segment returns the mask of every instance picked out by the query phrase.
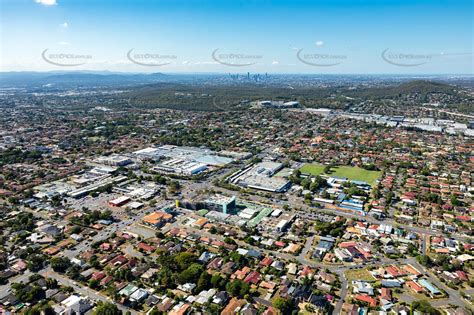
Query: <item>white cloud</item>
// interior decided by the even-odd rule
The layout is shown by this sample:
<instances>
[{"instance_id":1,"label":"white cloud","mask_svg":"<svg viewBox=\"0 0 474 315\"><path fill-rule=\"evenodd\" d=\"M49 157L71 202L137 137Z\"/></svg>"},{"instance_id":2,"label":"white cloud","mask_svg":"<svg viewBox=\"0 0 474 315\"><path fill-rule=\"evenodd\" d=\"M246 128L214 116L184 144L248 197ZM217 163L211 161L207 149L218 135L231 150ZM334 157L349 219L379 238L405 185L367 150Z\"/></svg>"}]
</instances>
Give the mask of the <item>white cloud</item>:
<instances>
[{"instance_id":1,"label":"white cloud","mask_svg":"<svg viewBox=\"0 0 474 315\"><path fill-rule=\"evenodd\" d=\"M65 23L61 23L60 26L60 27L64 28L68 28L68 22L63 22Z\"/></svg>"},{"instance_id":2,"label":"white cloud","mask_svg":"<svg viewBox=\"0 0 474 315\"><path fill-rule=\"evenodd\" d=\"M314 44L319 47L320 47L324 45L324 42L322 41L318 41Z\"/></svg>"},{"instance_id":3,"label":"white cloud","mask_svg":"<svg viewBox=\"0 0 474 315\"><path fill-rule=\"evenodd\" d=\"M58 45L66 46L70 46L72 44L70 42L62 41L57 43L59 44Z\"/></svg>"},{"instance_id":4,"label":"white cloud","mask_svg":"<svg viewBox=\"0 0 474 315\"><path fill-rule=\"evenodd\" d=\"M279 63L279 61L274 60L272 63L272 65L278 65Z\"/></svg>"},{"instance_id":5,"label":"white cloud","mask_svg":"<svg viewBox=\"0 0 474 315\"><path fill-rule=\"evenodd\" d=\"M215 65L219 64L218 62L214 61L198 61L193 64L195 65Z\"/></svg>"},{"instance_id":6,"label":"white cloud","mask_svg":"<svg viewBox=\"0 0 474 315\"><path fill-rule=\"evenodd\" d=\"M35 2L46 6L50 6L57 5L57 0L35 0Z\"/></svg>"}]
</instances>

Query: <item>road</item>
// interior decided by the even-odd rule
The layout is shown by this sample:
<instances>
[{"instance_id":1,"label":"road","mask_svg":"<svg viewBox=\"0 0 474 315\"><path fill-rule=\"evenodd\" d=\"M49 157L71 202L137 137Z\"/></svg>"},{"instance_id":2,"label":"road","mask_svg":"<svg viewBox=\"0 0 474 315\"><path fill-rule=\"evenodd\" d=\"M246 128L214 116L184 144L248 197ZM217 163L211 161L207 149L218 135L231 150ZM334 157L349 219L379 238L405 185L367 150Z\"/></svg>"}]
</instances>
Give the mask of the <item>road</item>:
<instances>
[{"instance_id":1,"label":"road","mask_svg":"<svg viewBox=\"0 0 474 315\"><path fill-rule=\"evenodd\" d=\"M25 283L29 282L29 277L34 274L28 270L27 270L22 274L21 274L9 279L9 283L8 283L4 285L0 286L0 298L4 297L4 296L8 295L12 283Z\"/></svg>"},{"instance_id":2,"label":"road","mask_svg":"<svg viewBox=\"0 0 474 315\"><path fill-rule=\"evenodd\" d=\"M348 292L349 283L344 274L345 271L356 268L380 267L382 265L386 265L395 263L400 264L410 264L421 271L426 271L427 278L434 284L445 291L449 294L449 301L444 300L439 300L438 304L443 305L450 303L460 306L470 306L465 300L461 298L459 292L448 287L439 281L436 276L418 263L415 258L411 258L399 260L395 260L384 257L379 261L362 264L342 265L326 264L306 259L306 257L315 238L313 237L308 238L304 247L300 254L296 256L289 254L250 245L240 240L235 240L239 247L255 250L263 254L277 258L286 261L297 261L298 263L319 269L328 269L339 276L342 288L341 287L340 298L336 304L334 314L340 314L343 303ZM180 228L190 233L196 234L203 237L224 241L224 237L217 234L212 234L204 230L197 229L189 226L180 226ZM179 222L175 222L175 226L179 226Z\"/></svg>"},{"instance_id":3,"label":"road","mask_svg":"<svg viewBox=\"0 0 474 315\"><path fill-rule=\"evenodd\" d=\"M431 272L431 270L422 266L413 258L407 260L411 265L420 270L425 270L425 273L429 281L449 294L449 303L462 307L467 306L469 310L472 306L466 302L461 296L459 291L450 288L443 283L437 278L435 274Z\"/></svg>"},{"instance_id":4,"label":"road","mask_svg":"<svg viewBox=\"0 0 474 315\"><path fill-rule=\"evenodd\" d=\"M63 253L64 256L71 258L78 256L82 252L89 250L91 248L91 244L108 239L112 234L118 231L124 231L125 228L131 225L140 221L143 215L142 213L138 213L133 215L129 219L122 221L113 223L97 233L97 234L90 239L86 239L76 245L74 249L70 250L65 250ZM155 207L164 207L170 204L164 202L159 205Z\"/></svg>"},{"instance_id":5,"label":"road","mask_svg":"<svg viewBox=\"0 0 474 315\"><path fill-rule=\"evenodd\" d=\"M315 236L310 236L310 237L306 239L306 242L304 247L302 251L300 256L305 257L307 256L310 249L313 244Z\"/></svg>"},{"instance_id":6,"label":"road","mask_svg":"<svg viewBox=\"0 0 474 315\"><path fill-rule=\"evenodd\" d=\"M340 278L341 282L341 290L339 300L338 300L334 309L333 314L341 314L342 307L344 303L346 296L348 292L349 284L348 286L348 281L345 276L343 272L342 272L338 274Z\"/></svg>"},{"instance_id":7,"label":"road","mask_svg":"<svg viewBox=\"0 0 474 315\"><path fill-rule=\"evenodd\" d=\"M291 205L292 208L299 208L303 211L310 212L341 216L352 219L365 221L374 224L388 224L402 228L409 232L414 232L420 234L425 234L433 236L438 236L444 232L400 223L397 223L394 219L388 218L382 221L371 216L363 216L347 212L340 211L326 207L322 208L311 207L304 203L301 198L287 193L288 201L283 203L286 204ZM229 195L236 195L242 200L247 200L271 205L276 203L274 201L260 195L246 194L236 191L230 190L220 187L214 187L213 189ZM464 235L457 233L452 233L450 236L451 238L463 241L474 241L474 236Z\"/></svg>"},{"instance_id":8,"label":"road","mask_svg":"<svg viewBox=\"0 0 474 315\"><path fill-rule=\"evenodd\" d=\"M75 281L68 278L67 277L55 272L49 267L46 268L41 270L37 274L46 277L52 278L57 280L59 284L72 287L75 289L75 292L79 293L83 296L88 297L96 301L110 302L115 304L125 315L125 312L129 311L133 314L140 314L134 310L122 305L118 303L114 303L110 298L103 295L98 292L91 289L85 286L76 283ZM10 279L10 283L2 286L0 286L0 297L3 297L9 294L9 290L12 283L27 283L30 276L35 273L27 271L25 273L16 277Z\"/></svg>"},{"instance_id":9,"label":"road","mask_svg":"<svg viewBox=\"0 0 474 315\"><path fill-rule=\"evenodd\" d=\"M67 277L53 271L52 269L48 268L39 273L43 275L43 276L55 279L57 280L59 284L66 286L73 287L75 291L79 293L83 296L88 297L96 301L99 301L113 303L125 314L128 310L132 314L136 315L140 313L119 303L114 302L111 298L105 296L100 293L85 286L83 286L68 278Z\"/></svg>"},{"instance_id":10,"label":"road","mask_svg":"<svg viewBox=\"0 0 474 315\"><path fill-rule=\"evenodd\" d=\"M321 270L328 269L339 276L342 286L340 294L340 298L334 309L339 311L333 314L339 314L348 291L348 282L344 275L344 271L356 268L365 268L373 266L379 266L382 264L389 264L396 261L386 258L379 262L375 262L366 264L355 265L342 265L326 264L309 260L306 258L314 239L314 235L313 237L308 238L304 248L299 255L295 256L290 254L280 252L266 249L250 245L240 240L235 240L238 246L243 248L252 249L266 255L278 258L287 262L290 261L296 261L300 264L309 266ZM200 236L223 241L224 237L217 234L212 234L206 231L187 226L180 226L180 229L186 230L189 233L196 234Z\"/></svg>"},{"instance_id":11,"label":"road","mask_svg":"<svg viewBox=\"0 0 474 315\"><path fill-rule=\"evenodd\" d=\"M231 195L236 195L242 200L247 200L267 204L275 204L281 207L284 203L300 209L300 216L304 213L310 213L336 215L377 224L390 224L399 226L408 231L419 233L422 239L422 252L426 252L426 238L430 235L438 235L442 232L429 230L419 227L397 223L392 218L381 221L371 216L362 217L358 215L329 208L318 208L310 207L304 203L300 197L287 194L288 201L278 201L258 195L243 193L226 189L221 187L216 187L211 184L212 180L223 172L219 173L202 182L187 182L183 187L182 196L193 199L198 191L211 188L217 191ZM344 271L354 268L365 268L371 266L378 266L396 261L384 258L380 261L364 265L343 265L325 264L306 259L315 237L311 236L306 241L301 253L297 256L253 246L236 239L238 246L252 249L270 256L287 261L296 261L301 264L320 269L328 269L339 276L342 286L339 299L335 307L334 314L339 314L348 291L348 281L345 277ZM138 213L128 219L108 226L90 239L79 242L73 250L64 250L63 255L67 257L72 258L91 248L91 244L107 239L115 232L127 228L132 231L136 228L138 234L144 234L149 237L154 237L154 231L148 228L142 227L137 224L144 213ZM47 268L47 275L56 279L61 283L76 288L77 292L101 301L109 301L109 298L89 288L74 284L74 281ZM179 227L192 233L223 241L224 237L191 227L180 224L180 219L169 225L162 231L166 232L175 227ZM468 304L460 297L458 292L447 287L443 284L432 274L428 272L427 274L430 281L447 292L453 300L455 305L464 306ZM13 279L13 282L27 281L31 273L26 273ZM0 287L0 297L8 294L9 284ZM456 239L474 239L473 237L453 234ZM421 270L426 270L412 259L408 262ZM116 304L123 310L137 313L122 305ZM166 206L170 203L166 202L161 205L156 205L155 209Z\"/></svg>"}]
</instances>

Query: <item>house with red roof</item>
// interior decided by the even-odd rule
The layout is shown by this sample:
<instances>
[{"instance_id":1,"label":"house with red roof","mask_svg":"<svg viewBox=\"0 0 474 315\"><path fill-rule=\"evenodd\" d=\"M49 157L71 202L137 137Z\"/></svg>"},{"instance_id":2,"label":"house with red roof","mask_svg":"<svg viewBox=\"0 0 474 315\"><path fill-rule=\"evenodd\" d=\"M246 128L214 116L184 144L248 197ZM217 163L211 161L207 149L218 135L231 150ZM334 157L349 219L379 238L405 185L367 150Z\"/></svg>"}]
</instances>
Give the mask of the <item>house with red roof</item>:
<instances>
[{"instance_id":1,"label":"house with red roof","mask_svg":"<svg viewBox=\"0 0 474 315\"><path fill-rule=\"evenodd\" d=\"M101 280L100 283L101 286L104 286L111 282L113 280L113 276L110 275L106 277Z\"/></svg>"},{"instance_id":2,"label":"house with red roof","mask_svg":"<svg viewBox=\"0 0 474 315\"><path fill-rule=\"evenodd\" d=\"M155 247L147 244L143 242L140 242L137 246L138 249L144 252L149 254L154 252L156 249Z\"/></svg>"},{"instance_id":3,"label":"house with red roof","mask_svg":"<svg viewBox=\"0 0 474 315\"><path fill-rule=\"evenodd\" d=\"M286 246L284 242L279 241L275 241L274 244L276 246L282 248Z\"/></svg>"},{"instance_id":4,"label":"house with red roof","mask_svg":"<svg viewBox=\"0 0 474 315\"><path fill-rule=\"evenodd\" d=\"M368 295L362 294L358 294L360 295L355 295L354 298L355 299L362 302L368 303L370 306L371 307L376 307L377 305L377 301L373 298Z\"/></svg>"},{"instance_id":5,"label":"house with red roof","mask_svg":"<svg viewBox=\"0 0 474 315\"><path fill-rule=\"evenodd\" d=\"M385 268L387 273L391 275L391 276L395 278L405 276L406 274L407 273L403 270L395 266L392 265Z\"/></svg>"},{"instance_id":6,"label":"house with red roof","mask_svg":"<svg viewBox=\"0 0 474 315\"><path fill-rule=\"evenodd\" d=\"M310 267L306 265L302 268L304 269L300 272L300 276L305 277L312 277L314 274L314 270Z\"/></svg>"},{"instance_id":7,"label":"house with red roof","mask_svg":"<svg viewBox=\"0 0 474 315\"><path fill-rule=\"evenodd\" d=\"M261 276L259 272L255 271L253 271L249 273L243 281L249 284L253 284L257 285L260 281L261 280Z\"/></svg>"},{"instance_id":8,"label":"house with red roof","mask_svg":"<svg viewBox=\"0 0 474 315\"><path fill-rule=\"evenodd\" d=\"M469 281L468 277L464 271L459 270L455 272L455 273L457 277L460 281Z\"/></svg>"},{"instance_id":9,"label":"house with red roof","mask_svg":"<svg viewBox=\"0 0 474 315\"><path fill-rule=\"evenodd\" d=\"M391 289L389 288L381 288L380 300L381 299L388 301L391 301L392 299Z\"/></svg>"},{"instance_id":10,"label":"house with red roof","mask_svg":"<svg viewBox=\"0 0 474 315\"><path fill-rule=\"evenodd\" d=\"M342 242L337 246L340 248L345 248L354 247L358 244L356 242L352 241L348 241L346 242Z\"/></svg>"},{"instance_id":11,"label":"house with red roof","mask_svg":"<svg viewBox=\"0 0 474 315\"><path fill-rule=\"evenodd\" d=\"M101 271L100 271L93 273L91 277L92 280L96 280L98 281L106 277L106 276L105 272Z\"/></svg>"},{"instance_id":12,"label":"house with red roof","mask_svg":"<svg viewBox=\"0 0 474 315\"><path fill-rule=\"evenodd\" d=\"M413 281L407 281L406 283L407 287L408 287L414 291L416 293L422 293L423 291L423 287L417 283Z\"/></svg>"},{"instance_id":13,"label":"house with red roof","mask_svg":"<svg viewBox=\"0 0 474 315\"><path fill-rule=\"evenodd\" d=\"M243 280L246 276L251 270L248 266L246 266L241 269L242 270L237 270L231 275L231 279L236 279Z\"/></svg>"},{"instance_id":14,"label":"house with red roof","mask_svg":"<svg viewBox=\"0 0 474 315\"><path fill-rule=\"evenodd\" d=\"M262 266L268 267L269 266L273 263L273 259L268 256L266 257L261 261L260 262L259 264Z\"/></svg>"},{"instance_id":15,"label":"house with red roof","mask_svg":"<svg viewBox=\"0 0 474 315\"><path fill-rule=\"evenodd\" d=\"M100 245L100 249L104 251L110 251L112 249L112 245L108 243L103 243Z\"/></svg>"},{"instance_id":16,"label":"house with red roof","mask_svg":"<svg viewBox=\"0 0 474 315\"><path fill-rule=\"evenodd\" d=\"M122 255L119 255L110 260L109 265L115 267L120 266L124 264L128 261L126 257Z\"/></svg>"}]
</instances>

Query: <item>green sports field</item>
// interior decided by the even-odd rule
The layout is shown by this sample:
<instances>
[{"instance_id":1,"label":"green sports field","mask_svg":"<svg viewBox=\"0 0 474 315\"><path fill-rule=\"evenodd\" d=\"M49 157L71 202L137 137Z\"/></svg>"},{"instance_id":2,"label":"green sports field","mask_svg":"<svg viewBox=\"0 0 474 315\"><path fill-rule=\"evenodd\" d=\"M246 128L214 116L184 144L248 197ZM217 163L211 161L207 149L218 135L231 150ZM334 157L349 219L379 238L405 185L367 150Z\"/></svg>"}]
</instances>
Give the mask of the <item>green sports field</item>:
<instances>
[{"instance_id":1,"label":"green sports field","mask_svg":"<svg viewBox=\"0 0 474 315\"><path fill-rule=\"evenodd\" d=\"M325 166L321 164L305 164L300 168L300 172L303 174L307 174L315 176L323 174L324 168Z\"/></svg>"},{"instance_id":2,"label":"green sports field","mask_svg":"<svg viewBox=\"0 0 474 315\"><path fill-rule=\"evenodd\" d=\"M350 180L364 181L371 185L373 185L377 179L381 177L381 171L371 171L363 169L363 168L347 166L339 166L335 167L332 167L330 175L333 176L348 178ZM309 174L314 176L323 174L324 165L318 164L305 164L300 170L302 174Z\"/></svg>"}]
</instances>

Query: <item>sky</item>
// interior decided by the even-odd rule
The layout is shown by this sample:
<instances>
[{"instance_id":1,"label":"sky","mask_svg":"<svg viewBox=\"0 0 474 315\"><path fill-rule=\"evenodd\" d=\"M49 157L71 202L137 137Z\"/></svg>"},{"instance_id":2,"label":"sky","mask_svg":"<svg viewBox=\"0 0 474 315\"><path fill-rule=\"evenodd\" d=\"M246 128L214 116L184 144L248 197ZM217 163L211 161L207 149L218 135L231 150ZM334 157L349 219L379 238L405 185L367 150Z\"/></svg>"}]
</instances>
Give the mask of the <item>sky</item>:
<instances>
[{"instance_id":1,"label":"sky","mask_svg":"<svg viewBox=\"0 0 474 315\"><path fill-rule=\"evenodd\" d=\"M235 0L44 0L0 0L0 71L52 71L91 70L98 71L186 73L201 72L242 73L250 72L336 74L473 74L473 24L474 0L350 0L275 1Z\"/></svg>"}]
</instances>

